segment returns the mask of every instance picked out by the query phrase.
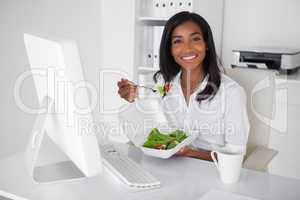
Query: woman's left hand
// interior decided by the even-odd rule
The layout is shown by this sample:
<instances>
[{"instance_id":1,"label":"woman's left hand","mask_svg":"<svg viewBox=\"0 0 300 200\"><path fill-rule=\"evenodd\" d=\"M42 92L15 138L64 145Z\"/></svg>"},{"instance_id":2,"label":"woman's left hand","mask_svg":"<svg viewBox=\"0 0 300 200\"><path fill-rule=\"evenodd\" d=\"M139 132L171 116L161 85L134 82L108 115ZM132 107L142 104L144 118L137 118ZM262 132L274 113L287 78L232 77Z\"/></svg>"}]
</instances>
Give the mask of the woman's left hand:
<instances>
[{"instance_id":1,"label":"woman's left hand","mask_svg":"<svg viewBox=\"0 0 300 200\"><path fill-rule=\"evenodd\" d=\"M175 155L176 156L182 156L195 158L205 160L212 161L211 155L210 151L200 150L194 150L190 148L186 147L184 147L180 149Z\"/></svg>"},{"instance_id":2,"label":"woman's left hand","mask_svg":"<svg viewBox=\"0 0 300 200\"><path fill-rule=\"evenodd\" d=\"M187 156L187 155L190 150L191 149L187 147L183 147L174 155L179 156Z\"/></svg>"}]
</instances>

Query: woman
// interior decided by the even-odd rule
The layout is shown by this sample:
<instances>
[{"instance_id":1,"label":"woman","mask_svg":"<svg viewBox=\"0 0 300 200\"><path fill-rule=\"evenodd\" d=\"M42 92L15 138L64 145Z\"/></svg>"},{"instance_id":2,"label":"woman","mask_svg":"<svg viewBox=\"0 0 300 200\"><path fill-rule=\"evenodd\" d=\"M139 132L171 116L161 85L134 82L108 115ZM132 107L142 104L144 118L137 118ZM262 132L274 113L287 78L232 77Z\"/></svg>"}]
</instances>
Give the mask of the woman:
<instances>
[{"instance_id":1,"label":"woman","mask_svg":"<svg viewBox=\"0 0 300 200\"><path fill-rule=\"evenodd\" d=\"M216 52L212 33L209 25L204 18L195 13L185 12L180 12L169 19L166 24L162 37L160 48L160 70L154 76L155 82L163 85L165 89L165 93L161 98L165 114L167 116L169 123L179 128L190 131L189 133L197 134L197 138L189 147L185 147L176 154L179 156L187 156L207 160L211 160L210 151L217 150L245 152L249 129L249 126L246 107L246 97L244 91L238 84L222 73L218 65ZM122 79L118 84L120 96L129 102L133 102L138 96L138 88L128 80Z\"/></svg>"}]
</instances>

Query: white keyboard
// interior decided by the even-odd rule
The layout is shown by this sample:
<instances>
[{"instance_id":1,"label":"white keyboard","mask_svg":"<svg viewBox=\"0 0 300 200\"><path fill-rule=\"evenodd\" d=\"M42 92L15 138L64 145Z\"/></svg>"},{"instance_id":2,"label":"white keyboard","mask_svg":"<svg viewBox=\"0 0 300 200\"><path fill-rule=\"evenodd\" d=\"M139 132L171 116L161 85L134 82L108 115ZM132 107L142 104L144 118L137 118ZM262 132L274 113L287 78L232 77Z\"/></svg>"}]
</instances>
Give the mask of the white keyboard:
<instances>
[{"instance_id":1,"label":"white keyboard","mask_svg":"<svg viewBox=\"0 0 300 200\"><path fill-rule=\"evenodd\" d=\"M160 182L148 172L143 169L142 167L132 160L125 155L119 152L115 149L113 145L110 144L100 145L100 148L104 166L116 176L127 188L140 190L145 189L151 189L155 188L160 187Z\"/></svg>"}]
</instances>

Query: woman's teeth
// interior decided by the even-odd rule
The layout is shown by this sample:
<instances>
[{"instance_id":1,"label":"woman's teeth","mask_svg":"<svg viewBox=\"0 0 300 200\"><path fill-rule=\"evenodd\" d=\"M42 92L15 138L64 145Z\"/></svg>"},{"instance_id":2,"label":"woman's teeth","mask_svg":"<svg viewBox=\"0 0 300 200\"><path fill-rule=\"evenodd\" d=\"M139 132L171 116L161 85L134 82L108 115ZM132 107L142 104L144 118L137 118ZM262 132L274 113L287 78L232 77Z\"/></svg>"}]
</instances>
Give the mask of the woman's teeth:
<instances>
[{"instance_id":1,"label":"woman's teeth","mask_svg":"<svg viewBox=\"0 0 300 200\"><path fill-rule=\"evenodd\" d=\"M191 60L197 57L195 56L197 55L193 55L189 56L183 56L182 59L185 60Z\"/></svg>"}]
</instances>

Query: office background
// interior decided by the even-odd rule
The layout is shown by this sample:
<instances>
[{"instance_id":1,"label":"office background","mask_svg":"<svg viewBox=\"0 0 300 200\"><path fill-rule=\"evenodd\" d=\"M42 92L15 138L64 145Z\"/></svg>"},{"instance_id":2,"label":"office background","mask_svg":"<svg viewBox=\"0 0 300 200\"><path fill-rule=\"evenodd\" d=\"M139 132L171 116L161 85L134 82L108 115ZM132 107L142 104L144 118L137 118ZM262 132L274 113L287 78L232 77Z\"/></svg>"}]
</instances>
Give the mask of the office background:
<instances>
[{"instance_id":1,"label":"office background","mask_svg":"<svg viewBox=\"0 0 300 200\"><path fill-rule=\"evenodd\" d=\"M27 141L27 137L31 130L36 116L24 113L16 104L14 98L14 84L19 75L30 68L26 54L23 39L23 33L46 33L76 40L78 45L85 77L88 81L96 87L99 92L98 105L94 112L95 120L100 121L106 121L108 126L110 122L116 122L116 114L108 114L104 115L100 113L100 107L105 110L115 110L124 103L118 96L116 82L121 76L117 74L105 77L106 87L100 91L99 76L100 71L104 69L116 69L127 73L129 77L133 75L134 27L134 17L135 9L133 0L91 0L87 1L79 0L75 1L67 0L62 1L54 0L45 0L41 1L31 0L0 0L0 89L1 93L0 104L0 157L24 150ZM224 66L229 66L231 62L231 53L232 49L245 46L258 46L262 44L273 46L281 46L300 49L300 26L299 17L300 1L296 0L225 0L222 51L221 56ZM297 155L300 151L300 128L297 124L300 113L300 96L293 92L289 95L288 109L288 126L289 138L283 142L286 148L286 155L291 155L286 160L286 165L300 165L300 160L295 160ZM26 105L37 107L37 100L32 79L28 78L24 83L21 94L23 100ZM116 140L124 141L124 137L112 133L111 137ZM299 91L300 87L300 82L292 85L291 91ZM300 177L299 172L290 171L290 174Z\"/></svg>"}]
</instances>

